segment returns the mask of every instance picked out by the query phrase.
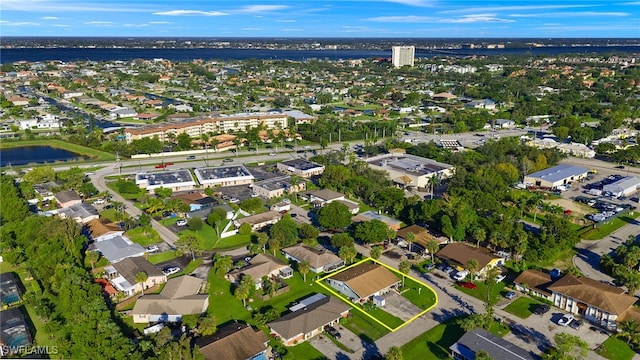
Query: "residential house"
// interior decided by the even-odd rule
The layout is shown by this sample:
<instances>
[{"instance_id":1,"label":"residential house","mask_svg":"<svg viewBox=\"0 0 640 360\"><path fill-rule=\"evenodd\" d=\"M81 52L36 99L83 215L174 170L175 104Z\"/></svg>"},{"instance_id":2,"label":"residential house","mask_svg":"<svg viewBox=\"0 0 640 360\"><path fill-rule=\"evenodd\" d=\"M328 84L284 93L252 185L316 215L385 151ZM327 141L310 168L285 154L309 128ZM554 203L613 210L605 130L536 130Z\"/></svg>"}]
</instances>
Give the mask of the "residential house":
<instances>
[{"instance_id":1,"label":"residential house","mask_svg":"<svg viewBox=\"0 0 640 360\"><path fill-rule=\"evenodd\" d=\"M449 347L453 359L460 360L474 360L478 358L477 355L481 350L488 354L488 358L495 360L537 360L539 357L519 347L513 343L505 340L483 329L474 329L467 332L455 343Z\"/></svg>"},{"instance_id":2,"label":"residential house","mask_svg":"<svg viewBox=\"0 0 640 360\"><path fill-rule=\"evenodd\" d=\"M192 191L185 193L175 194L170 197L178 199L190 206L190 212L200 210L204 207L209 207L218 203L216 200L210 197L199 191Z\"/></svg>"},{"instance_id":3,"label":"residential house","mask_svg":"<svg viewBox=\"0 0 640 360\"><path fill-rule=\"evenodd\" d=\"M501 129L514 128L516 125L515 121L507 119L496 119L494 122L494 128L499 129Z\"/></svg>"},{"instance_id":4,"label":"residential house","mask_svg":"<svg viewBox=\"0 0 640 360\"><path fill-rule=\"evenodd\" d=\"M86 225L86 229L90 237L93 241L97 242L110 239L124 234L124 230L107 218L100 218L89 221Z\"/></svg>"},{"instance_id":5,"label":"residential house","mask_svg":"<svg viewBox=\"0 0 640 360\"><path fill-rule=\"evenodd\" d=\"M496 108L496 104L493 100L487 99L483 99L481 100L474 100L470 101L465 104L465 108L478 109L494 110Z\"/></svg>"},{"instance_id":6,"label":"residential house","mask_svg":"<svg viewBox=\"0 0 640 360\"><path fill-rule=\"evenodd\" d=\"M281 201L279 202L274 204L270 206L270 210L277 211L281 213L283 212L287 212L291 210L291 202L289 201Z\"/></svg>"},{"instance_id":7,"label":"residential house","mask_svg":"<svg viewBox=\"0 0 640 360\"><path fill-rule=\"evenodd\" d=\"M32 340L33 340L28 323L23 314L27 313L25 309L14 307L0 312L0 356L7 358L11 355L27 347L32 345Z\"/></svg>"},{"instance_id":8,"label":"residential house","mask_svg":"<svg viewBox=\"0 0 640 360\"><path fill-rule=\"evenodd\" d=\"M330 203L335 201L341 203L349 208L350 213L357 214L359 210L359 204L350 200L345 199L345 195L335 191L328 189L323 189L321 190L315 190L307 192L304 196L309 199L309 200L314 207L322 207Z\"/></svg>"},{"instance_id":9,"label":"residential house","mask_svg":"<svg viewBox=\"0 0 640 360\"><path fill-rule=\"evenodd\" d=\"M552 292L551 299L555 306L571 313L582 315L587 320L605 327L616 330L617 324L615 323L623 320L627 312L631 310L637 299L636 297L626 294L625 290L608 284L584 277L577 277L568 274L548 286L548 290Z\"/></svg>"},{"instance_id":10,"label":"residential house","mask_svg":"<svg viewBox=\"0 0 640 360\"><path fill-rule=\"evenodd\" d=\"M291 175L296 175L303 178L309 178L315 175L321 175L324 171L325 167L321 165L314 162L299 158L295 159L281 162L277 164L277 169L281 172Z\"/></svg>"},{"instance_id":11,"label":"residential house","mask_svg":"<svg viewBox=\"0 0 640 360\"><path fill-rule=\"evenodd\" d=\"M317 274L325 272L326 273L334 271L345 266L345 262L332 252L323 247L320 246L313 248L303 244L298 244L293 246L282 249L282 251L286 258L297 262L306 261L310 264L310 270Z\"/></svg>"},{"instance_id":12,"label":"residential house","mask_svg":"<svg viewBox=\"0 0 640 360\"><path fill-rule=\"evenodd\" d=\"M397 229L396 236L397 241L398 239L398 244L402 246L411 246L410 250L419 252L422 251L426 251L427 245L430 241L435 241L438 243L442 242L430 233L428 229L418 225L411 225L398 230ZM406 238L408 233L413 233L415 237L414 242L410 245L406 242Z\"/></svg>"},{"instance_id":13,"label":"residential house","mask_svg":"<svg viewBox=\"0 0 640 360\"><path fill-rule=\"evenodd\" d=\"M359 222L365 222L370 221L375 219L381 221L387 225L391 229L395 230L399 230L402 223L401 221L392 218L372 211L366 211L352 217L352 222L356 223Z\"/></svg>"},{"instance_id":14,"label":"residential house","mask_svg":"<svg viewBox=\"0 0 640 360\"><path fill-rule=\"evenodd\" d=\"M109 239L94 243L89 246L89 250L98 250L111 264L116 263L126 258L144 256L147 251L141 245L134 243L125 236L118 236Z\"/></svg>"},{"instance_id":15,"label":"residential house","mask_svg":"<svg viewBox=\"0 0 640 360\"><path fill-rule=\"evenodd\" d=\"M134 323L171 322L181 322L182 316L191 314L198 315L206 312L209 302L209 294L200 294L200 290L204 287L204 282L196 277L184 275L175 278L169 279L160 293L144 295L138 299L134 307L130 313L133 317Z\"/></svg>"},{"instance_id":16,"label":"residential house","mask_svg":"<svg viewBox=\"0 0 640 360\"><path fill-rule=\"evenodd\" d=\"M5 306L10 306L21 301L23 293L19 278L14 272L8 272L0 274L0 305Z\"/></svg>"},{"instance_id":17,"label":"residential house","mask_svg":"<svg viewBox=\"0 0 640 360\"><path fill-rule=\"evenodd\" d=\"M385 267L374 262L365 262L342 271L326 279L326 282L337 291L346 296L355 303L363 303L368 301L374 296L379 296L389 292L397 288L401 281L395 274Z\"/></svg>"},{"instance_id":18,"label":"residential house","mask_svg":"<svg viewBox=\"0 0 640 360\"><path fill-rule=\"evenodd\" d=\"M446 261L451 265L461 269L459 270L466 269L469 260L474 259L478 262L478 269L476 274L481 277L485 275L487 270L493 267L502 265L505 260L504 258L493 254L484 248L479 248L463 243L451 243L445 245L442 249L437 252L436 256Z\"/></svg>"},{"instance_id":19,"label":"residential house","mask_svg":"<svg viewBox=\"0 0 640 360\"><path fill-rule=\"evenodd\" d=\"M105 268L106 275L113 286L118 290L129 296L142 292L145 290L166 282L167 278L159 269L143 257L130 257L124 259ZM138 281L137 277L140 272L146 274L147 279L144 281Z\"/></svg>"},{"instance_id":20,"label":"residential house","mask_svg":"<svg viewBox=\"0 0 640 360\"><path fill-rule=\"evenodd\" d=\"M281 176L274 178L268 179L256 182L253 185L253 192L262 198L269 199L284 196L282 195L298 192L304 190L306 187L306 182L301 180L294 184L292 182L291 176Z\"/></svg>"},{"instance_id":21,"label":"residential house","mask_svg":"<svg viewBox=\"0 0 640 360\"><path fill-rule=\"evenodd\" d=\"M278 319L267 324L270 329L270 333L282 342L286 346L293 346L301 342L306 341L323 332L325 326L338 324L340 319L344 318L348 315L350 308L347 304L333 297L326 297L303 308L293 312L288 313Z\"/></svg>"},{"instance_id":22,"label":"residential house","mask_svg":"<svg viewBox=\"0 0 640 360\"><path fill-rule=\"evenodd\" d=\"M73 205L82 203L82 199L76 191L72 190L68 190L64 191L57 192L54 196L57 204L59 208L64 208L69 207Z\"/></svg>"},{"instance_id":23,"label":"residential house","mask_svg":"<svg viewBox=\"0 0 640 360\"><path fill-rule=\"evenodd\" d=\"M137 112L133 109L119 107L110 111L109 116L112 119L116 119L123 118L132 117L136 116Z\"/></svg>"},{"instance_id":24,"label":"residential house","mask_svg":"<svg viewBox=\"0 0 640 360\"><path fill-rule=\"evenodd\" d=\"M215 334L197 338L195 342L199 349L205 360L263 360L268 358L267 355L269 348L268 343L268 339L265 333L258 329L253 329L250 325L243 323L230 323L232 324L217 328Z\"/></svg>"},{"instance_id":25,"label":"residential house","mask_svg":"<svg viewBox=\"0 0 640 360\"><path fill-rule=\"evenodd\" d=\"M553 280L550 274L537 270L529 269L524 271L514 279L514 285L518 291L526 292L534 296L550 300L552 300L552 293L547 287L553 283Z\"/></svg>"},{"instance_id":26,"label":"residential house","mask_svg":"<svg viewBox=\"0 0 640 360\"><path fill-rule=\"evenodd\" d=\"M283 215L276 211L271 210L266 212L261 213L234 220L234 226L239 229L245 222L251 225L253 231L259 230L269 225L275 224L277 222L281 219Z\"/></svg>"},{"instance_id":27,"label":"residential house","mask_svg":"<svg viewBox=\"0 0 640 360\"><path fill-rule=\"evenodd\" d=\"M249 261L249 265L239 269L234 269L226 275L227 280L234 284L239 284L241 280L244 276L250 276L255 282L256 289L261 289L263 284L263 278L266 277L271 280L275 280L279 278L287 279L294 275L291 267L277 258L267 254L258 254Z\"/></svg>"},{"instance_id":28,"label":"residential house","mask_svg":"<svg viewBox=\"0 0 640 360\"><path fill-rule=\"evenodd\" d=\"M72 219L78 223L83 225L89 223L90 221L98 219L99 215L97 209L93 205L85 203L79 203L74 205L60 209L54 210L48 213L52 214L56 214L63 219L68 218Z\"/></svg>"}]
</instances>

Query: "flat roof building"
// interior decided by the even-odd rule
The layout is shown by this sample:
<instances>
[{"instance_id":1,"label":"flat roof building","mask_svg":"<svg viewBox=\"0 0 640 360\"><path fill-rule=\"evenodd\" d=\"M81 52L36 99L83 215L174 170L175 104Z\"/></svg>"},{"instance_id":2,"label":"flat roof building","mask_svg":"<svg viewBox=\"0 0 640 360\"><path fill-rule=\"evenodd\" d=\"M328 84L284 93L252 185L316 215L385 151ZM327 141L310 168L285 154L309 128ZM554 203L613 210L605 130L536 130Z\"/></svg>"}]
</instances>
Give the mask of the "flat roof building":
<instances>
[{"instance_id":1,"label":"flat roof building","mask_svg":"<svg viewBox=\"0 0 640 360\"><path fill-rule=\"evenodd\" d=\"M289 160L281 162L277 164L277 169L282 172L291 175L296 175L303 178L308 178L315 175L321 175L326 167L317 163L303 159L299 158L297 159Z\"/></svg>"},{"instance_id":2,"label":"flat roof building","mask_svg":"<svg viewBox=\"0 0 640 360\"><path fill-rule=\"evenodd\" d=\"M191 190L195 188L196 184L189 170L185 169L180 169L178 170L164 171L148 173L144 172L136 174L136 184L138 187L146 189L151 194L153 194L157 188L164 188L171 189L174 191L180 191Z\"/></svg>"},{"instance_id":3,"label":"flat roof building","mask_svg":"<svg viewBox=\"0 0 640 360\"><path fill-rule=\"evenodd\" d=\"M194 173L199 183L205 188L212 187L220 187L240 185L247 185L253 183L254 177L247 169L244 165L231 165L233 166L228 166L204 168L195 168Z\"/></svg>"},{"instance_id":4,"label":"flat roof building","mask_svg":"<svg viewBox=\"0 0 640 360\"><path fill-rule=\"evenodd\" d=\"M429 179L434 176L437 176L441 179L449 178L453 175L455 168L451 165L438 162L434 160L413 155L407 154L396 153L394 154L385 154L373 157L367 160L368 165L372 168L388 172L391 179L394 183L402 187L410 187L427 188L429 185Z\"/></svg>"},{"instance_id":5,"label":"flat roof building","mask_svg":"<svg viewBox=\"0 0 640 360\"><path fill-rule=\"evenodd\" d=\"M390 228L394 230L399 230L402 223L401 221L392 218L372 211L366 211L352 217L352 222L361 222L370 221L375 219L383 222Z\"/></svg>"},{"instance_id":6,"label":"flat roof building","mask_svg":"<svg viewBox=\"0 0 640 360\"><path fill-rule=\"evenodd\" d=\"M631 194L636 192L640 187L640 179L634 176L627 176L613 183L603 186L603 193L610 193L614 197L619 198L617 197L627 196Z\"/></svg>"},{"instance_id":7,"label":"flat roof building","mask_svg":"<svg viewBox=\"0 0 640 360\"><path fill-rule=\"evenodd\" d=\"M587 177L589 169L583 167L566 164L562 164L539 171L525 176L524 181L525 184L530 184L537 187L549 188L553 189L561 185L565 185L570 183Z\"/></svg>"},{"instance_id":8,"label":"flat roof building","mask_svg":"<svg viewBox=\"0 0 640 360\"><path fill-rule=\"evenodd\" d=\"M258 196L269 199L282 196L286 194L298 192L304 190L306 187L306 181L298 181L298 183L293 186L291 176L279 176L281 177L272 178L253 183L253 190Z\"/></svg>"}]
</instances>

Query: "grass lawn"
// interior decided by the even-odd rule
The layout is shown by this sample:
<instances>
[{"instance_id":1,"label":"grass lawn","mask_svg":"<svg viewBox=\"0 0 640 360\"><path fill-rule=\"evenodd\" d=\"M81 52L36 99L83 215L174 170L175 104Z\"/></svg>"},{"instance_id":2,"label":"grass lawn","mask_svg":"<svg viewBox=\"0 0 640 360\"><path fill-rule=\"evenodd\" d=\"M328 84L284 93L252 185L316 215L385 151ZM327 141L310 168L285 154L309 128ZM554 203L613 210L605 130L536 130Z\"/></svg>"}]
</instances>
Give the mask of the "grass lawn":
<instances>
[{"instance_id":1,"label":"grass lawn","mask_svg":"<svg viewBox=\"0 0 640 360\"><path fill-rule=\"evenodd\" d=\"M132 200L134 201L144 194L145 191L142 188L140 192L134 194L128 193L122 193L119 191L119 187L117 186L118 182L119 181L116 181L112 182L108 182L107 185L109 188L117 193L127 200Z\"/></svg>"},{"instance_id":2,"label":"grass lawn","mask_svg":"<svg viewBox=\"0 0 640 360\"><path fill-rule=\"evenodd\" d=\"M231 291L232 287L230 283L223 278L216 277L214 272L211 270L209 278L209 291L210 299L207 313L214 316L218 324L222 324L234 320L249 321L251 318L251 314L243 307L242 303L239 299L235 298Z\"/></svg>"},{"instance_id":3,"label":"grass lawn","mask_svg":"<svg viewBox=\"0 0 640 360\"><path fill-rule=\"evenodd\" d=\"M581 237L586 240L596 240L601 239L609 235L620 228L630 223L633 223L640 215L640 213L635 211L629 211L624 214L617 217L603 224L599 227L590 230L582 234Z\"/></svg>"},{"instance_id":4,"label":"grass lawn","mask_svg":"<svg viewBox=\"0 0 640 360\"><path fill-rule=\"evenodd\" d=\"M635 353L624 340L622 340L615 336L610 336L597 350L598 354L608 359L615 360L629 360L634 357Z\"/></svg>"},{"instance_id":5,"label":"grass lawn","mask_svg":"<svg viewBox=\"0 0 640 360\"><path fill-rule=\"evenodd\" d=\"M392 315L383 310L378 307L373 307L364 311L376 319L377 319L391 328L394 329L404 324L403 320Z\"/></svg>"},{"instance_id":6,"label":"grass lawn","mask_svg":"<svg viewBox=\"0 0 640 360\"><path fill-rule=\"evenodd\" d=\"M245 246L251 243L251 234L243 235L238 234L229 237L220 239L216 241L213 247L215 249L233 249Z\"/></svg>"},{"instance_id":7,"label":"grass lawn","mask_svg":"<svg viewBox=\"0 0 640 360\"><path fill-rule=\"evenodd\" d=\"M202 264L203 260L202 258L197 258L197 259L190 261L186 268L182 270L182 272L178 274L180 275L181 274L188 275L192 272Z\"/></svg>"},{"instance_id":8,"label":"grass lawn","mask_svg":"<svg viewBox=\"0 0 640 360\"><path fill-rule=\"evenodd\" d=\"M281 354L286 351L286 352L282 357L282 359L287 360L296 360L300 359L305 360L322 360L327 359L324 355L307 342L304 342L298 345L291 347L285 347L278 342L273 339L270 343L271 346L278 350Z\"/></svg>"},{"instance_id":9,"label":"grass lawn","mask_svg":"<svg viewBox=\"0 0 640 360\"><path fill-rule=\"evenodd\" d=\"M351 311L349 317L341 320L341 324L355 334L362 340L368 343L370 343L389 333L389 330L383 327L364 315L356 311Z\"/></svg>"},{"instance_id":10,"label":"grass lawn","mask_svg":"<svg viewBox=\"0 0 640 360\"><path fill-rule=\"evenodd\" d=\"M403 358L408 359L445 359L449 358L450 352L449 347L457 341L465 332L456 322L457 319L451 319L446 322L436 326L415 338L401 347Z\"/></svg>"},{"instance_id":11,"label":"grass lawn","mask_svg":"<svg viewBox=\"0 0 640 360\"><path fill-rule=\"evenodd\" d=\"M127 231L126 234L127 237L134 242L139 244L144 247L157 243L161 242L162 240L158 234L150 225L146 230L141 227L138 227Z\"/></svg>"},{"instance_id":12,"label":"grass lawn","mask_svg":"<svg viewBox=\"0 0 640 360\"><path fill-rule=\"evenodd\" d=\"M302 276L295 270L293 277L284 280L289 286L290 291L265 301L259 300L258 296L254 296L254 301L251 306L255 308L259 307L270 306L281 312L286 311L293 302L297 301L316 293L323 293L329 295L330 293L319 285L314 282L311 274L307 274L307 281L304 283Z\"/></svg>"},{"instance_id":13,"label":"grass lawn","mask_svg":"<svg viewBox=\"0 0 640 360\"><path fill-rule=\"evenodd\" d=\"M5 142L0 143L0 149L5 149L29 146L50 146L54 148L64 149L77 154L90 157L91 160L100 161L107 161L115 159L115 155L98 150L83 146L70 143L56 139L44 139L40 140L16 141ZM82 164L87 160L81 160ZM68 161L69 164L75 161Z\"/></svg>"},{"instance_id":14,"label":"grass lawn","mask_svg":"<svg viewBox=\"0 0 640 360\"><path fill-rule=\"evenodd\" d=\"M525 319L532 315L537 306L542 303L526 296L521 296L514 300L507 306L503 309L506 311L523 319Z\"/></svg>"},{"instance_id":15,"label":"grass lawn","mask_svg":"<svg viewBox=\"0 0 640 360\"><path fill-rule=\"evenodd\" d=\"M472 282L477 285L477 289L470 289L461 287L457 285L454 285L457 289L469 295L479 299L486 302L488 297L487 298L487 294L489 290L487 286L484 282L480 281ZM492 286L489 296L489 300L490 298L495 304L500 300L501 294L504 288L504 283L498 283Z\"/></svg>"},{"instance_id":16,"label":"grass lawn","mask_svg":"<svg viewBox=\"0 0 640 360\"><path fill-rule=\"evenodd\" d=\"M431 288L423 284L417 282L409 278L405 278L405 286L402 290L402 296L406 298L413 304L423 310L427 309L434 305L436 301L436 295Z\"/></svg>"},{"instance_id":17,"label":"grass lawn","mask_svg":"<svg viewBox=\"0 0 640 360\"><path fill-rule=\"evenodd\" d=\"M166 251L150 255L149 254L147 258L149 262L153 264L157 264L166 261L173 259L177 257L175 251L171 250L167 250L169 251Z\"/></svg>"}]
</instances>

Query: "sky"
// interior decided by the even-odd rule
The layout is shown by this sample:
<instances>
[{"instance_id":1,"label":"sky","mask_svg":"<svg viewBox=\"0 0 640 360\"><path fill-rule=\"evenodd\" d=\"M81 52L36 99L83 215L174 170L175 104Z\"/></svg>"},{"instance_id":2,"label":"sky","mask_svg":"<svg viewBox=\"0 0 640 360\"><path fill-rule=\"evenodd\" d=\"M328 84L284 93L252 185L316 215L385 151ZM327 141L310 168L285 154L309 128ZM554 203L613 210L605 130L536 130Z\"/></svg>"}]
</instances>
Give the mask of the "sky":
<instances>
[{"instance_id":1,"label":"sky","mask_svg":"<svg viewBox=\"0 0 640 360\"><path fill-rule=\"evenodd\" d=\"M264 0L260 1L240 0L102 0L0 0L0 34L4 36L94 36L209 37L292 37L299 38L328 37L350 38L369 37L404 38L503 38L507 37L524 38L635 38L640 37L640 0L510 0L379 0L375 1L353 0Z\"/></svg>"}]
</instances>

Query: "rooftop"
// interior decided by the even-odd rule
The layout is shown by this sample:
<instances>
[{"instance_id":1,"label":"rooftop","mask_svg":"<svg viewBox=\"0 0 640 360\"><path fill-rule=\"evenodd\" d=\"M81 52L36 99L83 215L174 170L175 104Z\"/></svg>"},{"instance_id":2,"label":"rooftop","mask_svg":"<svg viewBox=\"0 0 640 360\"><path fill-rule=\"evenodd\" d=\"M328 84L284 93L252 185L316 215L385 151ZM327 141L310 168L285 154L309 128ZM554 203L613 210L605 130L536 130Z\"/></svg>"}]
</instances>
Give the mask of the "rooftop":
<instances>
[{"instance_id":1,"label":"rooftop","mask_svg":"<svg viewBox=\"0 0 640 360\"><path fill-rule=\"evenodd\" d=\"M486 266L492 261L500 258L500 257L492 254L484 248L477 248L464 243L450 243L437 252L437 256L444 258L448 260L459 264L463 267L466 267L469 260L474 259L478 262L478 270L482 270Z\"/></svg>"},{"instance_id":2,"label":"rooftop","mask_svg":"<svg viewBox=\"0 0 640 360\"><path fill-rule=\"evenodd\" d=\"M233 323L217 329L214 335L211 335L197 338L196 343L199 347L201 352L206 360L222 359L227 360L241 360L250 359L257 354L267 349L265 344L268 340L267 336L258 329L253 329L250 325L242 323Z\"/></svg>"},{"instance_id":3,"label":"rooftop","mask_svg":"<svg viewBox=\"0 0 640 360\"><path fill-rule=\"evenodd\" d=\"M562 164L549 168L548 168L525 176L528 177L535 178L551 182L559 181L569 177L580 175L588 173L589 169L583 167L566 164Z\"/></svg>"},{"instance_id":4,"label":"rooftop","mask_svg":"<svg viewBox=\"0 0 640 360\"><path fill-rule=\"evenodd\" d=\"M203 284L202 280L192 276L183 275L175 278L169 279L160 293L156 294L144 295L138 299L131 313L134 314L150 314L154 315L169 314L198 314L202 313L204 305L208 299L208 295L198 293Z\"/></svg>"},{"instance_id":5,"label":"rooftop","mask_svg":"<svg viewBox=\"0 0 640 360\"><path fill-rule=\"evenodd\" d=\"M183 183L187 182L191 182L195 183L193 178L189 170L185 169L180 169L178 170L166 171L147 173L145 172L136 174L136 183L147 181L148 186L155 186L167 184Z\"/></svg>"},{"instance_id":6,"label":"rooftop","mask_svg":"<svg viewBox=\"0 0 640 360\"><path fill-rule=\"evenodd\" d=\"M537 357L510 342L498 337L483 329L474 329L466 333L454 344L449 348L466 357L472 359L476 357L476 353L484 349L493 360L532 360L537 359Z\"/></svg>"},{"instance_id":7,"label":"rooftop","mask_svg":"<svg viewBox=\"0 0 640 360\"><path fill-rule=\"evenodd\" d=\"M112 263L124 258L134 256L141 256L145 253L145 249L141 245L131 242L130 240L120 236L114 238L92 244L104 257Z\"/></svg>"},{"instance_id":8,"label":"rooftop","mask_svg":"<svg viewBox=\"0 0 640 360\"><path fill-rule=\"evenodd\" d=\"M245 166L241 165L235 165L231 166L216 167L206 168L198 168L193 171L200 182L205 182L208 180L212 180L232 178L238 178L242 177L247 178L254 179L253 175L249 172Z\"/></svg>"},{"instance_id":9,"label":"rooftop","mask_svg":"<svg viewBox=\"0 0 640 360\"><path fill-rule=\"evenodd\" d=\"M452 166L429 159L417 156L406 154L386 154L374 157L366 161L370 164L379 167L388 167L394 170L417 176L426 175L452 168Z\"/></svg>"},{"instance_id":10,"label":"rooftop","mask_svg":"<svg viewBox=\"0 0 640 360\"><path fill-rule=\"evenodd\" d=\"M282 165L293 168L295 169L304 171L322 167L324 167L324 166L314 162L299 158L295 159L294 159L281 162Z\"/></svg>"},{"instance_id":11,"label":"rooftop","mask_svg":"<svg viewBox=\"0 0 640 360\"><path fill-rule=\"evenodd\" d=\"M267 190L270 191L281 189L286 189L291 187L291 176L281 176L283 177L278 177L264 180L254 183L254 186L258 186Z\"/></svg>"},{"instance_id":12,"label":"rooftop","mask_svg":"<svg viewBox=\"0 0 640 360\"><path fill-rule=\"evenodd\" d=\"M290 339L300 334L305 334L311 331L319 328L341 317L343 313L347 312L350 308L347 304L333 297L329 297L315 302L304 308L294 312L291 312L272 322L267 325L279 334L286 339Z\"/></svg>"},{"instance_id":13,"label":"rooftop","mask_svg":"<svg viewBox=\"0 0 640 360\"><path fill-rule=\"evenodd\" d=\"M122 276L131 284L135 284L139 281L136 281L136 275L140 272L146 273L148 277L164 276L165 275L146 259L143 257L134 257L132 258L127 258L113 265L113 266L121 276Z\"/></svg>"},{"instance_id":14,"label":"rooftop","mask_svg":"<svg viewBox=\"0 0 640 360\"><path fill-rule=\"evenodd\" d=\"M392 272L383 266L372 262L366 262L342 271L330 277L330 279L346 283L360 298L366 298L379 291L400 282L400 279Z\"/></svg>"}]
</instances>

